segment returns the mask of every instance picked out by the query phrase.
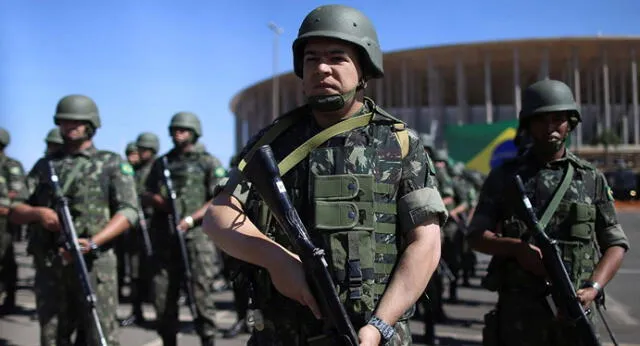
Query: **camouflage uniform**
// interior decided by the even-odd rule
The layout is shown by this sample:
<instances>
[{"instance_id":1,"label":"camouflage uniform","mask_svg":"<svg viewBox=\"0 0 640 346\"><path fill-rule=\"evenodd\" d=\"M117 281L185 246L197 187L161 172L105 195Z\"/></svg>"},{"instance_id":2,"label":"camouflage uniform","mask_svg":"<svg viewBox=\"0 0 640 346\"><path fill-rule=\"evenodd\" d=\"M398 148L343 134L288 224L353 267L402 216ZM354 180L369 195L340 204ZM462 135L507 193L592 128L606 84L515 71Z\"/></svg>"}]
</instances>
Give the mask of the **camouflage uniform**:
<instances>
[{"instance_id":1,"label":"camouflage uniform","mask_svg":"<svg viewBox=\"0 0 640 346\"><path fill-rule=\"evenodd\" d=\"M475 255L464 236L467 230L467 226L469 211L476 207L477 201L477 193L472 183L463 176L464 164L459 162L450 167L451 176L453 177L453 183L462 203L466 205L466 210L461 217L461 224L457 224L461 232L458 232L460 236L459 240L460 262L460 268L463 274L463 285L469 288L470 284L469 280L473 273L476 262Z\"/></svg>"},{"instance_id":2,"label":"camouflage uniform","mask_svg":"<svg viewBox=\"0 0 640 346\"><path fill-rule=\"evenodd\" d=\"M154 260L156 267L153 280L154 292L154 305L158 315L157 331L166 340L174 340L178 330L178 299L183 278L179 248L175 235L169 233L168 215L165 211L154 210L150 226L154 234ZM226 172L219 160L206 152L191 151L182 153L176 149L172 149L166 155L177 198L178 213L184 217L195 212L213 198L214 188ZM195 299L199 317L194 322L196 330L203 340L212 340L215 332L214 316L215 308L213 297L214 289L214 269L212 261L214 254L213 244L204 233L200 225L196 225L185 233L188 257L191 268ZM164 184L161 157L154 161L146 181L146 191L155 194L161 194L166 200L167 192ZM200 135L200 123L192 113L178 113L173 117L171 127L186 127L195 132L196 138ZM197 125L176 126L175 121L185 114L189 114L187 123L197 123Z\"/></svg>"},{"instance_id":3,"label":"camouflage uniform","mask_svg":"<svg viewBox=\"0 0 640 346\"><path fill-rule=\"evenodd\" d=\"M88 238L100 232L115 214L123 215L132 225L137 222L137 198L133 177L133 168L114 152L98 150L92 146L74 155L61 151L40 159L34 166L27 177L35 189L25 202L32 206L53 208L53 198L47 161L51 161L58 174L63 191L69 200L69 207L79 238ZM89 325L90 321L77 275L72 264L64 264L59 253L58 233L49 231L41 227L34 227L30 245L36 270L35 281L36 307L40 324L42 345L71 345L71 336L74 331L84 332L89 328L97 345L97 337ZM92 286L96 294L98 316L109 345L119 345L116 312L118 303L116 257L109 244L104 244L98 257L85 256ZM85 120L89 117L93 131L100 126L96 105L85 96L71 95L60 100L55 120L70 119ZM85 340L75 340L81 343Z\"/></svg>"},{"instance_id":4,"label":"camouflage uniform","mask_svg":"<svg viewBox=\"0 0 640 346\"><path fill-rule=\"evenodd\" d=\"M570 164L574 167L575 173L568 189L544 231L551 238L557 240L565 266L575 288L580 288L590 277L597 264L599 255L612 246L620 246L628 250L629 243L617 219L612 196L604 176L593 166L566 150L561 159L542 164L537 160L532 151L528 151L522 156L507 162L491 171L482 188L475 214L470 226L470 237L480 237L485 230L500 231L502 237L518 238L531 242L524 223L515 208L520 197L515 189L514 176L519 173L523 181L526 193L539 217L552 198ZM483 283L485 287L498 292L498 301L496 309L485 316L484 345L530 346L537 345L580 345L570 321L555 319L544 297L548 294L544 279L522 269L515 258L494 256L488 274ZM569 88L559 81L546 80L532 85L524 92L521 119L541 113L560 111L571 111L570 121L572 128L581 119Z\"/></svg>"},{"instance_id":5,"label":"camouflage uniform","mask_svg":"<svg viewBox=\"0 0 640 346\"><path fill-rule=\"evenodd\" d=\"M13 244L13 239L10 224L7 217L0 215L0 296L5 292L6 295L2 311L7 312L15 306L15 296L17 285L17 267ZM25 189L25 179L22 164L18 161L5 155L2 150L0 152L0 208L9 208L14 204L19 201L19 193ZM0 128L0 150L3 149L9 144L10 140L9 133L4 129Z\"/></svg>"}]
</instances>

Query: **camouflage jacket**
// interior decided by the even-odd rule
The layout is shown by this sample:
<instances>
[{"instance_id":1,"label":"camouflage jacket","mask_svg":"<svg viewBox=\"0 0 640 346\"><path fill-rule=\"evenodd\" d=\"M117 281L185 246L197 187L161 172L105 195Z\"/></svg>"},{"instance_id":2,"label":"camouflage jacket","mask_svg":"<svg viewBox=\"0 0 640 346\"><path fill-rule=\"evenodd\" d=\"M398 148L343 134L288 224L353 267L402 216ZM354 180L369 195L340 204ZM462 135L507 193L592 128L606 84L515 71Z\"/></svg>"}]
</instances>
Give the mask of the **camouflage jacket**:
<instances>
[{"instance_id":1,"label":"camouflage jacket","mask_svg":"<svg viewBox=\"0 0 640 346\"><path fill-rule=\"evenodd\" d=\"M148 177L155 159L148 160L149 161L135 167L135 177L136 189L140 197L145 190L146 186L146 181ZM143 209L145 217L148 218L152 215L153 211L153 207L144 207Z\"/></svg>"},{"instance_id":2,"label":"camouflage jacket","mask_svg":"<svg viewBox=\"0 0 640 346\"><path fill-rule=\"evenodd\" d=\"M629 244L626 236L617 220L612 193L603 175L587 162L580 159L567 150L563 158L541 165L531 153L510 161L491 171L482 188L474 216L469 228L470 236L480 236L485 230L496 231L500 228L502 236L514 237L533 242L528 233L524 223L514 208L518 197L514 181L515 174L519 174L523 181L526 193L532 203L534 210L540 218L562 179L568 165L574 165L575 173L569 188L563 197L559 206L544 231L552 238L557 239L568 272L577 287L589 276L597 263L597 248L602 252L612 246L620 246L628 250ZM526 287L533 290L537 288L543 289L541 280L525 272L518 266L516 261L508 259L505 283L509 286Z\"/></svg>"},{"instance_id":3,"label":"camouflage jacket","mask_svg":"<svg viewBox=\"0 0 640 346\"><path fill-rule=\"evenodd\" d=\"M183 217L193 213L199 209L208 201L212 199L214 190L220 179L224 177L226 171L218 159L206 152L193 151L181 153L177 149L173 149L166 154L173 185L176 192L178 213ZM157 158L153 163L145 183L146 191L168 198L165 185L161 158ZM167 232L169 228L167 214L162 211L154 210L152 218L152 227L155 232L160 231ZM189 237L189 231L186 236Z\"/></svg>"},{"instance_id":4,"label":"camouflage jacket","mask_svg":"<svg viewBox=\"0 0 640 346\"><path fill-rule=\"evenodd\" d=\"M282 178L290 198L315 244L325 249L334 280L340 287L341 300L355 299L344 291L346 279L342 267L342 251L330 251L335 247L344 246L350 233L365 232L344 228L341 232L335 229L331 232L325 229L326 213L323 222L318 221L323 210L319 206L332 207L332 202L318 200L317 188L327 192L329 188L318 183L325 176L364 175L372 177L374 185L383 182L392 187L385 193L376 191L373 203L394 204L384 212L375 212L374 235L362 236L362 257L359 261L363 269L363 287L367 285L365 256L376 263L375 276L379 267L393 266L406 243L404 236L416 226L435 216L443 225L447 215L436 185L435 173L416 133L408 129L409 147L407 156L401 159L399 142L390 127L399 121L383 113L368 98L361 113L373 112L373 118L369 124L331 138L310 153L308 157L285 174ZM318 325L306 308L299 309L292 301L282 297L269 287L269 278L259 281L257 290L266 308L265 316L276 325L274 329L282 340L290 340L292 334L302 333L308 337L319 334ZM288 116L300 117L298 121L270 143L276 161L280 161L307 140L323 130L316 122L309 109L303 106L280 118ZM224 190L238 199L243 205L245 211L254 224L260 227L260 196L235 168L230 174ZM381 292L376 288L387 283L385 273L375 277L375 287L362 289L362 301L376 294L372 301L362 304L376 304ZM277 242L291 249L290 244L277 225L272 223L261 230ZM262 130L250 140L240 156L244 157L249 149L279 120ZM422 193L428 198L421 199L420 205L414 205L409 209L402 203L410 196L416 196ZM363 320L349 312L355 328L362 327ZM388 225L392 231L386 234L378 233L378 225ZM361 185L361 203L367 203L366 185ZM346 304L348 311L353 311L358 316L358 310ZM360 215L368 215L367 211L359 210ZM365 242L374 243L371 247L363 245ZM343 245L338 244L341 233Z\"/></svg>"},{"instance_id":5,"label":"camouflage jacket","mask_svg":"<svg viewBox=\"0 0 640 346\"><path fill-rule=\"evenodd\" d=\"M18 161L3 154L0 154L0 207L4 207L9 208L16 203L20 202L26 188L26 183L24 171L22 164ZM0 232L5 232L7 229L7 218L4 216L0 216Z\"/></svg>"},{"instance_id":6,"label":"camouflage jacket","mask_svg":"<svg viewBox=\"0 0 640 346\"><path fill-rule=\"evenodd\" d=\"M76 154L68 154L62 151L42 158L38 160L28 175L29 184L34 186L34 191L26 200L29 205L54 208L54 203L48 161L50 160L57 172L62 189L69 202L69 207L74 223L78 237L89 237L99 233L116 214L123 215L132 226L138 222L137 205L137 197L133 175L133 168L114 152L98 150L93 146ZM49 251L57 249L57 245L52 233L37 226L38 233L33 236L31 247L32 251Z\"/></svg>"}]
</instances>

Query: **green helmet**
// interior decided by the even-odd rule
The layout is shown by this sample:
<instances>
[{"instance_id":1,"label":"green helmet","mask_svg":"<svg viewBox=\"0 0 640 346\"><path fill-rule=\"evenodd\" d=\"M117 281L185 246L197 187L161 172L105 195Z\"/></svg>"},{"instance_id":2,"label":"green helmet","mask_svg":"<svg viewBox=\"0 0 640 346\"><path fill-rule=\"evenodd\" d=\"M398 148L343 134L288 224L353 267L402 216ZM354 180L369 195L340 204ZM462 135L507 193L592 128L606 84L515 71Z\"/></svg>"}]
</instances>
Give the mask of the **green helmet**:
<instances>
[{"instance_id":1,"label":"green helmet","mask_svg":"<svg viewBox=\"0 0 640 346\"><path fill-rule=\"evenodd\" d=\"M196 115L192 113L188 112L179 112L174 115L170 121L169 130L176 127L188 129L194 131L196 138L202 135L201 125L200 121Z\"/></svg>"},{"instance_id":2,"label":"green helmet","mask_svg":"<svg viewBox=\"0 0 640 346\"><path fill-rule=\"evenodd\" d=\"M64 144L64 142L60 132L60 130L57 126L49 131L44 141L48 144Z\"/></svg>"},{"instance_id":3,"label":"green helmet","mask_svg":"<svg viewBox=\"0 0 640 346\"><path fill-rule=\"evenodd\" d=\"M0 145L1 145L5 147L9 145L10 141L10 136L9 132L5 129L4 128L0 128Z\"/></svg>"},{"instance_id":4,"label":"green helmet","mask_svg":"<svg viewBox=\"0 0 640 346\"><path fill-rule=\"evenodd\" d=\"M449 159L448 152L446 149L439 149L434 152L434 156L432 159L435 161L443 161L447 163L449 163Z\"/></svg>"},{"instance_id":5,"label":"green helmet","mask_svg":"<svg viewBox=\"0 0 640 346\"><path fill-rule=\"evenodd\" d=\"M294 69L296 75L301 78L303 73L303 57L305 45L308 39L316 37L321 38L333 38L348 42L357 46L360 52L361 69L366 78L383 78L383 57L375 28L369 19L361 12L354 8L342 5L328 5L318 7L310 12L303 21L299 29L297 38L293 43Z\"/></svg>"},{"instance_id":6,"label":"green helmet","mask_svg":"<svg viewBox=\"0 0 640 346\"><path fill-rule=\"evenodd\" d=\"M154 151L154 152L158 152L159 150L159 138L155 134L148 132L142 132L137 138L135 145L139 148L150 149Z\"/></svg>"},{"instance_id":7,"label":"green helmet","mask_svg":"<svg viewBox=\"0 0 640 346\"><path fill-rule=\"evenodd\" d=\"M522 108L519 115L519 121L524 122L531 117L541 113L567 111L571 113L570 118L570 122L573 129L581 120L581 115L571 90L567 84L557 80L546 79L534 83L525 89L522 95Z\"/></svg>"},{"instance_id":8,"label":"green helmet","mask_svg":"<svg viewBox=\"0 0 640 346\"><path fill-rule=\"evenodd\" d=\"M462 162L457 162L452 165L451 164L451 169L452 175L457 176L461 176L463 173L465 166L466 165Z\"/></svg>"},{"instance_id":9,"label":"green helmet","mask_svg":"<svg viewBox=\"0 0 640 346\"><path fill-rule=\"evenodd\" d=\"M125 151L126 155L128 155L133 152L137 152L138 150L138 149L135 142L129 142L126 147Z\"/></svg>"},{"instance_id":10,"label":"green helmet","mask_svg":"<svg viewBox=\"0 0 640 346\"><path fill-rule=\"evenodd\" d=\"M94 101L89 97L82 95L69 95L62 98L58 103L56 109L56 113L54 116L54 123L59 126L59 120L76 120L89 122L94 129L100 128L101 124L98 109Z\"/></svg>"}]
</instances>

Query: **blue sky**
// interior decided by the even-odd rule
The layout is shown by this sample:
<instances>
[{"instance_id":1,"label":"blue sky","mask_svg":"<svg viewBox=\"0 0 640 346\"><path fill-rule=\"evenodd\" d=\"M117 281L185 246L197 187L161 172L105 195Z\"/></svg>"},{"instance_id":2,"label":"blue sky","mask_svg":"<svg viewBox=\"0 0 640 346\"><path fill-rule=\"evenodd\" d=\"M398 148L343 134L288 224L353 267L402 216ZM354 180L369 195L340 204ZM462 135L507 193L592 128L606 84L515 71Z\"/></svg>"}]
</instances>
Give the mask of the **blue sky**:
<instances>
[{"instance_id":1,"label":"blue sky","mask_svg":"<svg viewBox=\"0 0 640 346\"><path fill-rule=\"evenodd\" d=\"M226 166L233 152L234 121L228 103L235 93L257 81L270 77L272 73L272 33L266 25L272 20L285 29L280 41L278 72L289 72L292 68L291 45L301 21L309 11L326 2L307 0L180 0L121 0L99 1L64 0L49 1L23 0L0 0L0 126L10 129L13 141L6 153L20 159L28 170L44 150L43 137L54 126L52 118L57 100L66 94L81 93L94 98L98 104L103 123L95 138L97 147L123 153L125 145L143 131L152 131L160 136L162 153L170 148L167 126L171 115L178 111L187 110L197 113L203 122L203 142ZM397 0L393 1L341 1L362 10L375 22L384 51L393 51L417 47L463 42L532 37L613 35L640 35L637 19L640 12L640 0L580 1L569 0L511 1L450 1Z\"/></svg>"}]
</instances>

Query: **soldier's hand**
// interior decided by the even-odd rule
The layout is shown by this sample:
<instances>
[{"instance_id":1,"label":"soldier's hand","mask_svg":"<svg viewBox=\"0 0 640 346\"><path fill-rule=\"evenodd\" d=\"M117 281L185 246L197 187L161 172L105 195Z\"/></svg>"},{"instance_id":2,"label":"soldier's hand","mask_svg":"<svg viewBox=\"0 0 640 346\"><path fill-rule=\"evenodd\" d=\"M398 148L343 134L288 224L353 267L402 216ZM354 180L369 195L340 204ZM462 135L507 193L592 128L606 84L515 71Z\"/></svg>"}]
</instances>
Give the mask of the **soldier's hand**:
<instances>
[{"instance_id":1,"label":"soldier's hand","mask_svg":"<svg viewBox=\"0 0 640 346\"><path fill-rule=\"evenodd\" d=\"M60 231L60 226L59 219L57 213L53 210L49 208L39 208L39 214L40 224L47 230L56 232Z\"/></svg>"},{"instance_id":2,"label":"soldier's hand","mask_svg":"<svg viewBox=\"0 0 640 346\"><path fill-rule=\"evenodd\" d=\"M582 305L585 309L589 307L591 303L595 300L598 294L598 292L595 288L591 287L587 287L577 290L577 292L576 292L578 299Z\"/></svg>"},{"instance_id":3,"label":"soldier's hand","mask_svg":"<svg viewBox=\"0 0 640 346\"><path fill-rule=\"evenodd\" d=\"M294 255L287 255L281 265L274 269L269 271L272 281L275 287L280 293L289 298L294 300L310 309L317 319L321 319L321 312L317 302L313 296L306 280L302 264L299 258Z\"/></svg>"},{"instance_id":4,"label":"soldier's hand","mask_svg":"<svg viewBox=\"0 0 640 346\"><path fill-rule=\"evenodd\" d=\"M360 329L358 333L359 346L379 346L381 339L381 334L374 326L367 324Z\"/></svg>"},{"instance_id":5,"label":"soldier's hand","mask_svg":"<svg viewBox=\"0 0 640 346\"><path fill-rule=\"evenodd\" d=\"M78 238L78 244L80 248L80 251L83 255L88 253L90 250L90 244L88 239L84 238ZM72 262L73 258L70 253L63 248L59 248L59 252L60 254L67 263Z\"/></svg>"},{"instance_id":6,"label":"soldier's hand","mask_svg":"<svg viewBox=\"0 0 640 346\"><path fill-rule=\"evenodd\" d=\"M526 270L538 276L542 277L546 277L546 271L543 264L542 259L542 252L539 248L534 245L527 243L523 242L521 248L518 252L516 258L520 265Z\"/></svg>"}]
</instances>

